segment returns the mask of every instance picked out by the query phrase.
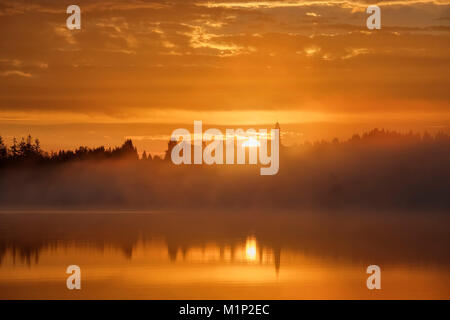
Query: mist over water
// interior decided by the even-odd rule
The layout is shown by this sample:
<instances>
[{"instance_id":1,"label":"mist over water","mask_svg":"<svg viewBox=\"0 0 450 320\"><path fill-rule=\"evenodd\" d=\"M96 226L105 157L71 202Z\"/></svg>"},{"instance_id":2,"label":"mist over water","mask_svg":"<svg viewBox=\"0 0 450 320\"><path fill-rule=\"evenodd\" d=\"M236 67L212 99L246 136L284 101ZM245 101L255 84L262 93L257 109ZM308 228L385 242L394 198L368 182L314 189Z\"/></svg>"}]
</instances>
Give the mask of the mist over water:
<instances>
[{"instance_id":1,"label":"mist over water","mask_svg":"<svg viewBox=\"0 0 450 320\"><path fill-rule=\"evenodd\" d=\"M345 142L333 141L280 149L280 171L274 176L260 176L258 165L175 165L170 162L170 157L138 160L137 153L131 141L127 141L114 157L100 148L77 156L69 153L36 162L18 161L16 165L0 166L0 208L43 208L164 209L189 208L217 210L223 208L233 209L250 208L312 208L327 209L358 208L366 210L387 208L418 211L431 210L449 211L450 205L447 188L450 183L450 137L442 133L432 137L375 130L362 136L356 136Z\"/></svg>"}]
</instances>

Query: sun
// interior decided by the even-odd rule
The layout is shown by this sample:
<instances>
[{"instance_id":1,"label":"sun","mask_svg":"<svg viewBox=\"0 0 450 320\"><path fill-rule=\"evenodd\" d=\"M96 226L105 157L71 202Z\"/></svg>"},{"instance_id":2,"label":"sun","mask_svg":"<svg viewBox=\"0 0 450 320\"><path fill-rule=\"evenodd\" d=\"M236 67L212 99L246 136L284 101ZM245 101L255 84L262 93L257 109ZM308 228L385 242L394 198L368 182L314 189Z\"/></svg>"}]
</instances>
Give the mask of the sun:
<instances>
[{"instance_id":1,"label":"sun","mask_svg":"<svg viewBox=\"0 0 450 320\"><path fill-rule=\"evenodd\" d=\"M243 141L243 146L246 147L258 147L260 146L260 142L256 139L252 137L249 137L244 143Z\"/></svg>"}]
</instances>

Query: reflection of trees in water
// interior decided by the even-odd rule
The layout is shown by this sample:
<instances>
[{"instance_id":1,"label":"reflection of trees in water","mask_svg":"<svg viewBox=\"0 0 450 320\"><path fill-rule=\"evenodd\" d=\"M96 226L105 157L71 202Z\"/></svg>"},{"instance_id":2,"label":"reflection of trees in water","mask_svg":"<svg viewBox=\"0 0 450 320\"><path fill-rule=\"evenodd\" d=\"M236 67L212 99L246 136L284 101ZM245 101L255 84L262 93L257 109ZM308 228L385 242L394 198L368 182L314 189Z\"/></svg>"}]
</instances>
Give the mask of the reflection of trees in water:
<instances>
[{"instance_id":1,"label":"reflection of trees in water","mask_svg":"<svg viewBox=\"0 0 450 320\"><path fill-rule=\"evenodd\" d=\"M198 213L182 213L143 214L133 213L110 214L84 213L36 214L0 214L0 262L8 251L22 263L32 264L39 262L39 254L42 250L68 247L75 245L104 250L108 247L118 249L129 259L140 242L147 243L155 239L162 239L166 242L169 259L174 262L185 257L191 249L205 247L212 242L218 249L220 259L224 259L225 248L231 248L231 262L238 248L242 248L249 235L254 235L257 242L257 254L260 260L265 249L271 251L272 261L278 271L280 267L281 251L295 251L311 256L327 259L342 259L359 262L396 263L431 264L446 265L450 263L450 255L447 249L450 238L448 231L448 219L445 215L437 214L417 215L368 213L355 215L342 213L331 215L312 213L271 214L246 212Z\"/></svg>"},{"instance_id":2,"label":"reflection of trees in water","mask_svg":"<svg viewBox=\"0 0 450 320\"><path fill-rule=\"evenodd\" d=\"M246 239L241 239L237 240L217 243L218 242L210 238L209 242L214 241L214 248L208 247L208 242L202 243L200 247L204 255L207 246L209 253L217 254L215 259L208 258L208 261L222 261L239 263L240 262L249 262L263 264L274 264L277 274L280 268L281 254L281 249L279 246L271 244L259 242L253 236L254 242L253 253L250 255L247 247L250 237ZM187 260L188 253L198 248L197 247L179 243L169 240L167 244L169 258L173 263L179 259L184 261Z\"/></svg>"},{"instance_id":3,"label":"reflection of trees in water","mask_svg":"<svg viewBox=\"0 0 450 320\"><path fill-rule=\"evenodd\" d=\"M33 261L33 263L38 264L39 258L39 253L44 247L40 245L31 245L23 243L11 242L13 243L0 243L0 265L1 265L3 258L6 254L8 250L10 250L14 265L16 263L17 257L21 263L26 263L27 265L31 265Z\"/></svg>"}]
</instances>

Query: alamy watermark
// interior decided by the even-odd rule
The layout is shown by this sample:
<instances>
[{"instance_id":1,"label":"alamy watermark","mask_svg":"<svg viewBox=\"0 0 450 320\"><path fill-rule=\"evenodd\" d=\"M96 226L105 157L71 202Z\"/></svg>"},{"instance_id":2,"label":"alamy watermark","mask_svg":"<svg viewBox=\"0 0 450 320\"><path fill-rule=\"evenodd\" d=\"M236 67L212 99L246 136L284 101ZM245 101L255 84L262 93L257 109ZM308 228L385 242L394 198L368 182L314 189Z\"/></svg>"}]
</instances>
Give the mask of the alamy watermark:
<instances>
[{"instance_id":1,"label":"alamy watermark","mask_svg":"<svg viewBox=\"0 0 450 320\"><path fill-rule=\"evenodd\" d=\"M248 164L257 164L259 159L259 163L265 167L260 168L260 175L274 175L278 173L279 169L279 141L280 133L278 128L271 129L270 135L266 129L260 129L258 132L252 128L245 131L242 129L226 129L225 135L218 129L210 128L203 133L202 125L202 121L194 121L194 131L193 135L187 129L181 128L174 130L171 137L171 142L174 144L170 154L172 162L177 165L184 164L205 164L210 165L215 164L219 165L246 164L246 156L248 153ZM270 154L268 151L270 144ZM208 142L209 144L203 145Z\"/></svg>"},{"instance_id":2,"label":"alamy watermark","mask_svg":"<svg viewBox=\"0 0 450 320\"><path fill-rule=\"evenodd\" d=\"M66 13L71 15L66 19L66 25L69 30L81 30L81 8L77 5L71 5L66 8ZM371 15L367 18L366 23L367 28L371 30L376 29L381 29L381 10L379 6L375 5L371 5L366 9L366 13Z\"/></svg>"},{"instance_id":3,"label":"alamy watermark","mask_svg":"<svg viewBox=\"0 0 450 320\"><path fill-rule=\"evenodd\" d=\"M371 274L368 278L366 282L367 288L370 290L377 289L381 289L381 268L377 265L370 265L369 267L368 265L366 272L367 274Z\"/></svg>"},{"instance_id":4,"label":"alamy watermark","mask_svg":"<svg viewBox=\"0 0 450 320\"><path fill-rule=\"evenodd\" d=\"M367 8L366 13L371 14L368 18L367 17L366 24L367 28L371 30L376 29L381 29L381 8L376 5L371 5Z\"/></svg>"},{"instance_id":5,"label":"alamy watermark","mask_svg":"<svg viewBox=\"0 0 450 320\"><path fill-rule=\"evenodd\" d=\"M71 265L67 267L66 272L66 273L71 275L67 278L66 283L67 289L72 290L77 289L75 290L80 290L81 288L81 270L79 266L75 265Z\"/></svg>"},{"instance_id":6,"label":"alamy watermark","mask_svg":"<svg viewBox=\"0 0 450 320\"><path fill-rule=\"evenodd\" d=\"M77 5L69 5L71 6L67 7L66 12L68 14L72 14L67 18L66 23L66 25L69 30L73 30L75 29L80 30L81 28L81 10L79 6Z\"/></svg>"}]
</instances>

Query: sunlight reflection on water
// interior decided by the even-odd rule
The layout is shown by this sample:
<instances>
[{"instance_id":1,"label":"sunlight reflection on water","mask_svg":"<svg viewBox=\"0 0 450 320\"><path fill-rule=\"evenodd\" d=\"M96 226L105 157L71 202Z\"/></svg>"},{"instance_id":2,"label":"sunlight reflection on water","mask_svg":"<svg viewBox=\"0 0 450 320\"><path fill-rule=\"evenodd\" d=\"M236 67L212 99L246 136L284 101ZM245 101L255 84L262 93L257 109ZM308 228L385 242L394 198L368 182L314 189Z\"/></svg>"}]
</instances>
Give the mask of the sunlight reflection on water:
<instances>
[{"instance_id":1,"label":"sunlight reflection on water","mask_svg":"<svg viewBox=\"0 0 450 320\"><path fill-rule=\"evenodd\" d=\"M354 228L352 223L339 222L344 231L333 234L331 229L323 222L316 224L312 218L304 220L297 216L282 218L278 214L276 227L268 215L265 219L233 217L204 220L201 216L202 225L192 217L187 221L167 215L92 215L71 213L66 215L30 214L0 214L2 224L0 240L0 298L40 298L87 299L100 298L171 299L304 299L331 299L450 298L450 272L447 256L442 250L447 240L439 228L420 223L404 227L420 236L427 233L430 239L417 242L423 247L413 244L409 234L403 236L405 229L390 223L391 231L364 239L367 230L360 230L363 223ZM366 289L366 267L373 263L380 264L382 271L382 290L377 292ZM65 269L72 264L79 265L82 271L82 289L78 292L67 290ZM381 242L385 251L375 247Z\"/></svg>"}]
</instances>

